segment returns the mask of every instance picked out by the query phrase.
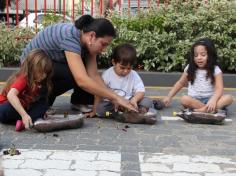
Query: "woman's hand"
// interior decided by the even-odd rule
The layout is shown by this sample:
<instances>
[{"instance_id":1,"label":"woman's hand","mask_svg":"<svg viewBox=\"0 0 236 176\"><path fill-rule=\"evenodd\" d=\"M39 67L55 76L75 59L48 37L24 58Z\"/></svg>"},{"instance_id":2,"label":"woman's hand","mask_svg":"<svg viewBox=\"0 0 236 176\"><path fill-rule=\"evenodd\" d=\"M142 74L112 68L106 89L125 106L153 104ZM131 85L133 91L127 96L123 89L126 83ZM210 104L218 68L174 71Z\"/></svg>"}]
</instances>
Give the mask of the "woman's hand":
<instances>
[{"instance_id":1,"label":"woman's hand","mask_svg":"<svg viewBox=\"0 0 236 176\"><path fill-rule=\"evenodd\" d=\"M127 100L120 96L117 96L115 100L114 99L113 103L115 107L116 112L117 111L119 106L121 106L128 109L128 110L138 112L138 110Z\"/></svg>"},{"instance_id":2,"label":"woman's hand","mask_svg":"<svg viewBox=\"0 0 236 176\"><path fill-rule=\"evenodd\" d=\"M30 116L27 114L23 116L22 119L24 125L26 129L28 129L32 126L33 126L32 120Z\"/></svg>"},{"instance_id":3,"label":"woman's hand","mask_svg":"<svg viewBox=\"0 0 236 176\"><path fill-rule=\"evenodd\" d=\"M96 116L96 112L92 111L93 112L85 113L85 117L88 118L94 118Z\"/></svg>"}]
</instances>

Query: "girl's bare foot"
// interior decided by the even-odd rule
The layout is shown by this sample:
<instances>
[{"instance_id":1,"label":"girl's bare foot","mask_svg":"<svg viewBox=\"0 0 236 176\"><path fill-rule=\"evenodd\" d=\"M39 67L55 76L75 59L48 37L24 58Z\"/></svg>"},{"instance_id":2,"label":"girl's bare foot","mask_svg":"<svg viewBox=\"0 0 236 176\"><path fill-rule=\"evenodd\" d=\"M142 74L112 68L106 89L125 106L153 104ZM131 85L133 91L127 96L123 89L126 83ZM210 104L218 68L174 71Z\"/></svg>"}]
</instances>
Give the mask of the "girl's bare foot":
<instances>
[{"instance_id":1,"label":"girl's bare foot","mask_svg":"<svg viewBox=\"0 0 236 176\"><path fill-rule=\"evenodd\" d=\"M197 112L211 113L213 114L217 112L218 111L207 111L207 107L205 105L204 107L196 109L193 110Z\"/></svg>"},{"instance_id":2,"label":"girl's bare foot","mask_svg":"<svg viewBox=\"0 0 236 176\"><path fill-rule=\"evenodd\" d=\"M194 111L199 112L207 112L207 107L205 105L204 107L196 109L194 109Z\"/></svg>"}]
</instances>

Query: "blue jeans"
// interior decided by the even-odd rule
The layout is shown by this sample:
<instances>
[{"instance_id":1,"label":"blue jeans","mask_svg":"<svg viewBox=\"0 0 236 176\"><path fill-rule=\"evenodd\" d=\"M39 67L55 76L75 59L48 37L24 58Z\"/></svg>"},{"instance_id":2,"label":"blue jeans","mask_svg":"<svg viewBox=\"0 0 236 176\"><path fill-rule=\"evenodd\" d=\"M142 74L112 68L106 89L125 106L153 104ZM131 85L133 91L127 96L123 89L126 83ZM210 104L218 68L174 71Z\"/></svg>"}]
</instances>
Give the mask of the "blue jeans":
<instances>
[{"instance_id":1,"label":"blue jeans","mask_svg":"<svg viewBox=\"0 0 236 176\"><path fill-rule=\"evenodd\" d=\"M195 98L205 104L207 104L207 102L208 102L210 98ZM227 110L227 106L225 106L220 109L222 110Z\"/></svg>"},{"instance_id":2,"label":"blue jeans","mask_svg":"<svg viewBox=\"0 0 236 176\"><path fill-rule=\"evenodd\" d=\"M20 115L19 114L9 102L4 102L6 103L0 104L0 122L3 123L15 123L17 120L22 119ZM44 118L43 117L48 108L48 105L46 101L44 100L38 100L30 105L30 106L26 111L29 115L31 118L33 122L40 118Z\"/></svg>"},{"instance_id":3,"label":"blue jeans","mask_svg":"<svg viewBox=\"0 0 236 176\"><path fill-rule=\"evenodd\" d=\"M61 95L62 94L71 89L74 89L74 91L71 96L71 103L74 104L85 104L85 105L89 104L93 104L94 100L94 95L91 94L83 90L77 85L71 72L67 64L68 63L62 63L54 62L54 67L52 79L53 88L49 97L49 105L52 106L57 96Z\"/></svg>"},{"instance_id":4,"label":"blue jeans","mask_svg":"<svg viewBox=\"0 0 236 176\"><path fill-rule=\"evenodd\" d=\"M204 98L195 98L200 101L204 104L208 104L206 103L208 102L210 98L208 97Z\"/></svg>"}]
</instances>

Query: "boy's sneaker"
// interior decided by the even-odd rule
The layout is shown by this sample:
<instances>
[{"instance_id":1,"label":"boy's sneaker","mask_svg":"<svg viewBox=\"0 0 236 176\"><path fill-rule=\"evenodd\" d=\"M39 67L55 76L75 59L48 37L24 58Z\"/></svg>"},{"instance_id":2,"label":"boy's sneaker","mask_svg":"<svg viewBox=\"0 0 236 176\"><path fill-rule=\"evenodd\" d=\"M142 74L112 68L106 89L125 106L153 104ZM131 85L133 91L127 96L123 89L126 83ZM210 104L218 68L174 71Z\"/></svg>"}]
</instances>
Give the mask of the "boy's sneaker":
<instances>
[{"instance_id":1,"label":"boy's sneaker","mask_svg":"<svg viewBox=\"0 0 236 176\"><path fill-rule=\"evenodd\" d=\"M17 120L15 128L15 130L19 132L25 129L24 125L22 120Z\"/></svg>"},{"instance_id":2,"label":"boy's sneaker","mask_svg":"<svg viewBox=\"0 0 236 176\"><path fill-rule=\"evenodd\" d=\"M92 112L93 108L93 105L86 105L78 104L80 105L71 104L71 108L72 110L76 110L79 111L83 113L87 113Z\"/></svg>"},{"instance_id":3,"label":"boy's sneaker","mask_svg":"<svg viewBox=\"0 0 236 176\"><path fill-rule=\"evenodd\" d=\"M155 109L158 110L162 110L165 106L165 104L159 99L155 99L157 100L153 100L153 104Z\"/></svg>"}]
</instances>

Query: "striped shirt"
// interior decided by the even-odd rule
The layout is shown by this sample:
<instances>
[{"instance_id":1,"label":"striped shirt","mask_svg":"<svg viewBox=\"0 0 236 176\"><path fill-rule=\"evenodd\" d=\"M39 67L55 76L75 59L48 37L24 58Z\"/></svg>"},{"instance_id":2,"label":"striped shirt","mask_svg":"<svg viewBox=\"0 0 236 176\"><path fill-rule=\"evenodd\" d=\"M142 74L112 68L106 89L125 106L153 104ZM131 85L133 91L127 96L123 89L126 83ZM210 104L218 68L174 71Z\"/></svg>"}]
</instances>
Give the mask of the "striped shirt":
<instances>
[{"instance_id":1,"label":"striped shirt","mask_svg":"<svg viewBox=\"0 0 236 176\"><path fill-rule=\"evenodd\" d=\"M26 57L30 51L34 49L39 48L45 51L46 54L54 61L62 63L66 63L65 51L75 52L73 53L81 54L80 36L80 32L73 24L61 23L59 24L55 24L47 27L42 31L37 34L26 47L23 51L23 52L20 58L22 62Z\"/></svg>"}]
</instances>

